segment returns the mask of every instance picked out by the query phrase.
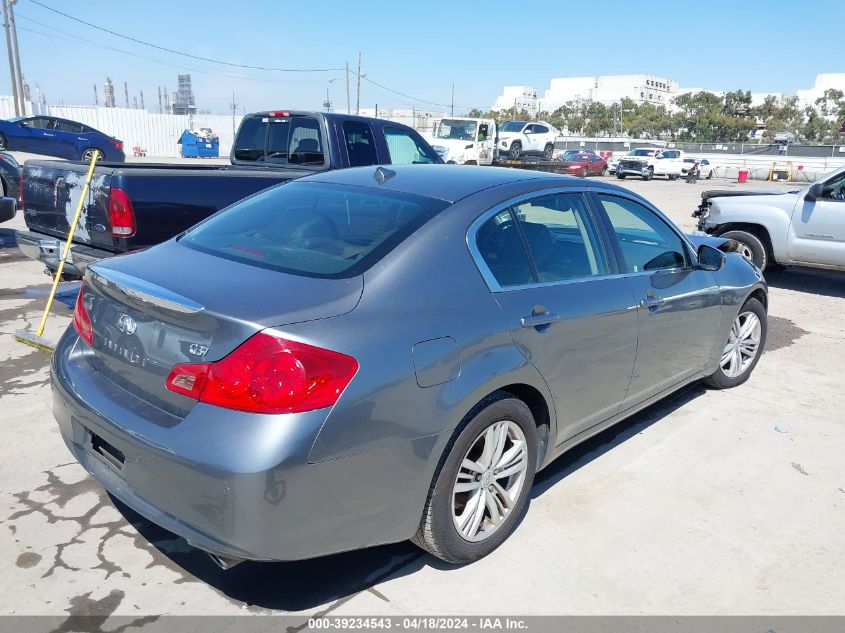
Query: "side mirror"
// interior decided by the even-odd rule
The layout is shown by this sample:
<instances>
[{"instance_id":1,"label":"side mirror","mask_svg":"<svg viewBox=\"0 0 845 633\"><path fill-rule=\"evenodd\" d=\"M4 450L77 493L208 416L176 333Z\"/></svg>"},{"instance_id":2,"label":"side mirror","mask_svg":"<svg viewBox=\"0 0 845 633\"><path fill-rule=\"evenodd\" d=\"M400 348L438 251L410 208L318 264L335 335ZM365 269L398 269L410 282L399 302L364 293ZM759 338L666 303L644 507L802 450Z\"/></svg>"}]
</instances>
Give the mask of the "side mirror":
<instances>
[{"instance_id":1,"label":"side mirror","mask_svg":"<svg viewBox=\"0 0 845 633\"><path fill-rule=\"evenodd\" d=\"M702 270L713 271L717 271L721 269L724 263L725 257L724 253L718 249L706 244L702 244L699 248L697 253L698 257L699 266Z\"/></svg>"},{"instance_id":2,"label":"side mirror","mask_svg":"<svg viewBox=\"0 0 845 633\"><path fill-rule=\"evenodd\" d=\"M823 183L815 183L810 186L805 196L805 200L815 201L822 198L824 189Z\"/></svg>"},{"instance_id":3,"label":"side mirror","mask_svg":"<svg viewBox=\"0 0 845 633\"><path fill-rule=\"evenodd\" d=\"M13 219L16 213L16 199L9 197L2 197L0 200L0 223Z\"/></svg>"}]
</instances>

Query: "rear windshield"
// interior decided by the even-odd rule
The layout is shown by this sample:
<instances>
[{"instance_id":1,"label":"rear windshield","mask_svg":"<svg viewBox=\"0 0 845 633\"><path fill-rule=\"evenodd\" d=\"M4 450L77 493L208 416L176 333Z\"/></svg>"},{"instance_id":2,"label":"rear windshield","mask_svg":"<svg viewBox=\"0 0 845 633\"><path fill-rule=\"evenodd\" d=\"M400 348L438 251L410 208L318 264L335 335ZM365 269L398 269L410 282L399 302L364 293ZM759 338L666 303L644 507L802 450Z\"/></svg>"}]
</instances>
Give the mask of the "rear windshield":
<instances>
[{"instance_id":1,"label":"rear windshield","mask_svg":"<svg viewBox=\"0 0 845 633\"><path fill-rule=\"evenodd\" d=\"M291 182L265 191L239 202L194 228L180 239L180 243L207 253L256 266L309 277L341 278L359 275L381 259L407 237L449 204L441 200L368 188L308 182Z\"/></svg>"},{"instance_id":2,"label":"rear windshield","mask_svg":"<svg viewBox=\"0 0 845 633\"><path fill-rule=\"evenodd\" d=\"M275 117L269 116L251 116L244 119L238 132L233 149L234 160L277 164L308 165L323 165L325 161L323 140L319 120L310 116L281 116Z\"/></svg>"}]
</instances>

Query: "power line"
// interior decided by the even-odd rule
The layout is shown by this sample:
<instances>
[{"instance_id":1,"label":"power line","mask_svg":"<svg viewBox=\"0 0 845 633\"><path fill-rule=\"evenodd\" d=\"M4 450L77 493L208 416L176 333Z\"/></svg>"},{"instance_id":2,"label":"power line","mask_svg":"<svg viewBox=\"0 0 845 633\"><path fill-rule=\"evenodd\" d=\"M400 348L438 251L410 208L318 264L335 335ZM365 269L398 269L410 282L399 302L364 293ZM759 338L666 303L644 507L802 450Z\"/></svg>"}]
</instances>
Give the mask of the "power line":
<instances>
[{"instance_id":1,"label":"power line","mask_svg":"<svg viewBox=\"0 0 845 633\"><path fill-rule=\"evenodd\" d=\"M234 63L200 56L168 48L135 38L86 21L46 5L36 0L30 0L30 2L56 14L87 26L139 44L170 53L208 62L240 68L265 71L288 72L333 72L344 70L343 68L289 68L267 67Z\"/></svg>"}]
</instances>

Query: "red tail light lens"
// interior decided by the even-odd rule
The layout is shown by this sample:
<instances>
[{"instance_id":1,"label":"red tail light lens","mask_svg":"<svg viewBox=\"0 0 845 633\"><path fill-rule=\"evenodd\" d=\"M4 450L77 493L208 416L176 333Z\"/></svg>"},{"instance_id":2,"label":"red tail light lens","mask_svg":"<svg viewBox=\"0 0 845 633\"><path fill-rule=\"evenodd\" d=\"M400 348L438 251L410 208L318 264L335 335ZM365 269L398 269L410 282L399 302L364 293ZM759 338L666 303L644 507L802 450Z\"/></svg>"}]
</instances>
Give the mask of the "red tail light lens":
<instances>
[{"instance_id":1,"label":"red tail light lens","mask_svg":"<svg viewBox=\"0 0 845 633\"><path fill-rule=\"evenodd\" d=\"M109 211L112 235L115 237L130 237L136 234L136 225L133 207L130 199L127 193L118 187L111 187L109 197Z\"/></svg>"},{"instance_id":2,"label":"red tail light lens","mask_svg":"<svg viewBox=\"0 0 845 633\"><path fill-rule=\"evenodd\" d=\"M73 324L82 339L86 341L89 345L93 345L93 330L92 323L84 303L84 299L85 285L83 284L79 290L75 306L73 318Z\"/></svg>"},{"instance_id":3,"label":"red tail light lens","mask_svg":"<svg viewBox=\"0 0 845 633\"><path fill-rule=\"evenodd\" d=\"M287 111L271 111L273 112L268 112L268 116L273 117L289 117L291 116L291 112Z\"/></svg>"},{"instance_id":4,"label":"red tail light lens","mask_svg":"<svg viewBox=\"0 0 845 633\"><path fill-rule=\"evenodd\" d=\"M122 151L124 145L122 141L116 140L111 140L110 143L114 146L117 151Z\"/></svg>"},{"instance_id":5,"label":"red tail light lens","mask_svg":"<svg viewBox=\"0 0 845 633\"><path fill-rule=\"evenodd\" d=\"M354 358L332 351L259 333L249 339L223 359L213 363L176 365L166 379L166 387L170 390L202 402L226 408L259 413L295 413L318 409L334 405L357 371L358 363Z\"/></svg>"}]
</instances>

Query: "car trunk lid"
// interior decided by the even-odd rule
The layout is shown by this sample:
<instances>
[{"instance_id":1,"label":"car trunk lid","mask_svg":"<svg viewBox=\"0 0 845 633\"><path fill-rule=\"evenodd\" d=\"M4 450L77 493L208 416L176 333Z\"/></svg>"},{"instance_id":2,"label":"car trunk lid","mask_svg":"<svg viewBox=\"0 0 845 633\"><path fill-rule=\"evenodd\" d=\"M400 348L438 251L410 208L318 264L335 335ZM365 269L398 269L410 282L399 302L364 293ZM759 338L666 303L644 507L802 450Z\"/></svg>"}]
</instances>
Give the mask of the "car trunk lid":
<instances>
[{"instance_id":1,"label":"car trunk lid","mask_svg":"<svg viewBox=\"0 0 845 633\"><path fill-rule=\"evenodd\" d=\"M330 317L349 312L358 304L363 288L362 276L345 279L317 279L281 273L227 260L180 246L172 241L146 251L116 258L89 268L84 300L94 331L92 366L115 384L154 405L181 418L196 404L193 400L165 389L165 380L175 364L213 362L226 356L252 335L268 327Z\"/></svg>"}]
</instances>

